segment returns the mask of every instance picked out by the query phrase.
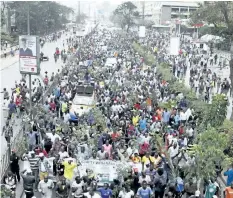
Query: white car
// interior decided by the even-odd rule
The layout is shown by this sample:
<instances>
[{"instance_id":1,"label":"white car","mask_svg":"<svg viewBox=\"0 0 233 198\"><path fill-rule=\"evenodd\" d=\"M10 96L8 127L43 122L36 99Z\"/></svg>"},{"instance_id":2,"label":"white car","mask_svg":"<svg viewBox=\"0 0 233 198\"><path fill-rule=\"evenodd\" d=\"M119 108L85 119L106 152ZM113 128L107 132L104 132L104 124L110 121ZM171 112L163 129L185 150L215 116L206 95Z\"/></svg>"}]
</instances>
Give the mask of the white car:
<instances>
[{"instance_id":1,"label":"white car","mask_svg":"<svg viewBox=\"0 0 233 198\"><path fill-rule=\"evenodd\" d=\"M79 115L80 116L85 113L89 112L91 109L95 107L96 103L96 101L94 87L89 85L80 85L82 86L78 86L76 95L75 96L72 102L71 108L70 109L70 113L75 113Z\"/></svg>"}]
</instances>

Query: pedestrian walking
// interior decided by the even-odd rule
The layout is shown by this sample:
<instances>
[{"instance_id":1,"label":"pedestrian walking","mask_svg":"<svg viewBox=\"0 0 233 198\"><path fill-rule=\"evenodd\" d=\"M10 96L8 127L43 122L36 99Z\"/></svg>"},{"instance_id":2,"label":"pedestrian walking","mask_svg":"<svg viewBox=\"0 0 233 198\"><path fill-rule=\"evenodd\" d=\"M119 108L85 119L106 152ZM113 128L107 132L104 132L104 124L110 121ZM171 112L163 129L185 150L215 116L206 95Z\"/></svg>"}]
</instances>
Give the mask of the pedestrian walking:
<instances>
[{"instance_id":1,"label":"pedestrian walking","mask_svg":"<svg viewBox=\"0 0 233 198\"><path fill-rule=\"evenodd\" d=\"M20 172L19 162L19 158L16 154L15 150L12 150L12 154L10 158L10 168L12 173L15 174L15 180L17 179L18 182L20 182L20 174L19 170Z\"/></svg>"}]
</instances>

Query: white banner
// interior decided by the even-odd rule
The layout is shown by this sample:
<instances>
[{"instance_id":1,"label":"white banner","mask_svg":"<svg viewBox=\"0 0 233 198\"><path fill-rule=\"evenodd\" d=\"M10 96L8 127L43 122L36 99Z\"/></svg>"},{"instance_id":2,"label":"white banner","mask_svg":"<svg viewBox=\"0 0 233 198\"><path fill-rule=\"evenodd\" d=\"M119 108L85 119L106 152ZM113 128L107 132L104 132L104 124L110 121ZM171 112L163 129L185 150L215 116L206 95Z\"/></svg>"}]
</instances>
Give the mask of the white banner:
<instances>
[{"instance_id":1,"label":"white banner","mask_svg":"<svg viewBox=\"0 0 233 198\"><path fill-rule=\"evenodd\" d=\"M140 38L144 38L146 35L146 31L145 26L140 26L139 29L139 36Z\"/></svg>"},{"instance_id":2,"label":"white banner","mask_svg":"<svg viewBox=\"0 0 233 198\"><path fill-rule=\"evenodd\" d=\"M39 48L38 37L36 36L29 36L25 35L27 36L19 36L19 49L20 47L19 54L19 69L21 73L27 73L34 74L38 74L39 70Z\"/></svg>"},{"instance_id":3,"label":"white banner","mask_svg":"<svg viewBox=\"0 0 233 198\"><path fill-rule=\"evenodd\" d=\"M78 168L78 170L80 174L80 176L82 176L86 175L86 170L88 169L92 170L98 179L99 183L99 185L103 185L105 183L111 182L118 177L117 172L117 168L121 166L122 164L122 163L118 161L102 160L83 160L85 161L81 161L81 165Z\"/></svg>"},{"instance_id":4,"label":"white banner","mask_svg":"<svg viewBox=\"0 0 233 198\"><path fill-rule=\"evenodd\" d=\"M171 37L170 40L170 55L179 55L180 45L180 38L178 37Z\"/></svg>"}]
</instances>

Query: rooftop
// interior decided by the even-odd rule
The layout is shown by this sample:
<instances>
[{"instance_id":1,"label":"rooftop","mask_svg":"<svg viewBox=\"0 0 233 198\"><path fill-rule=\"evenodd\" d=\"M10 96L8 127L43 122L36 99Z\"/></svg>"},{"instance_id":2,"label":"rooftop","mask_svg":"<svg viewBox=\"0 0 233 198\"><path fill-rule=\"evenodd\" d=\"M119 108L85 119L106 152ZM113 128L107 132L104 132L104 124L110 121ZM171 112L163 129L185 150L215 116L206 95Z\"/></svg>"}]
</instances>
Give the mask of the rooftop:
<instances>
[{"instance_id":1,"label":"rooftop","mask_svg":"<svg viewBox=\"0 0 233 198\"><path fill-rule=\"evenodd\" d=\"M194 7L198 7L198 3L200 2L189 1L191 2L187 1L164 1L162 2L155 2L157 3L161 3L161 6L186 6L184 7L189 6Z\"/></svg>"}]
</instances>

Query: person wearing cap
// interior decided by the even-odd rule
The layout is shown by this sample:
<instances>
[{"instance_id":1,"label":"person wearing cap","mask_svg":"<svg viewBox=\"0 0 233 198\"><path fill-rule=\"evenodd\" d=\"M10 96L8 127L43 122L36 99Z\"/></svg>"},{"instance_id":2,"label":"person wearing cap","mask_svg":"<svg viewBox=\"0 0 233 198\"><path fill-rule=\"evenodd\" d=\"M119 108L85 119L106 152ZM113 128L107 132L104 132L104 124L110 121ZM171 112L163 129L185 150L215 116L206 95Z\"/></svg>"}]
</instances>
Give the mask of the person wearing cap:
<instances>
[{"instance_id":1,"label":"person wearing cap","mask_svg":"<svg viewBox=\"0 0 233 198\"><path fill-rule=\"evenodd\" d=\"M22 48L20 48L19 55L20 56L33 56L32 50L27 47L27 39L26 38L22 38L21 40L21 44Z\"/></svg>"},{"instance_id":2,"label":"person wearing cap","mask_svg":"<svg viewBox=\"0 0 233 198\"><path fill-rule=\"evenodd\" d=\"M23 183L24 191L26 195L26 198L32 198L30 197L34 196L34 190L35 176L33 176L31 169L27 170L26 168L25 170L21 172L21 175L23 179Z\"/></svg>"},{"instance_id":3,"label":"person wearing cap","mask_svg":"<svg viewBox=\"0 0 233 198\"><path fill-rule=\"evenodd\" d=\"M45 158L43 153L40 153L39 156L40 160L39 158L39 176L41 181L42 179L43 181L44 177L48 176L48 172L49 172L50 165L47 159Z\"/></svg>"}]
</instances>

